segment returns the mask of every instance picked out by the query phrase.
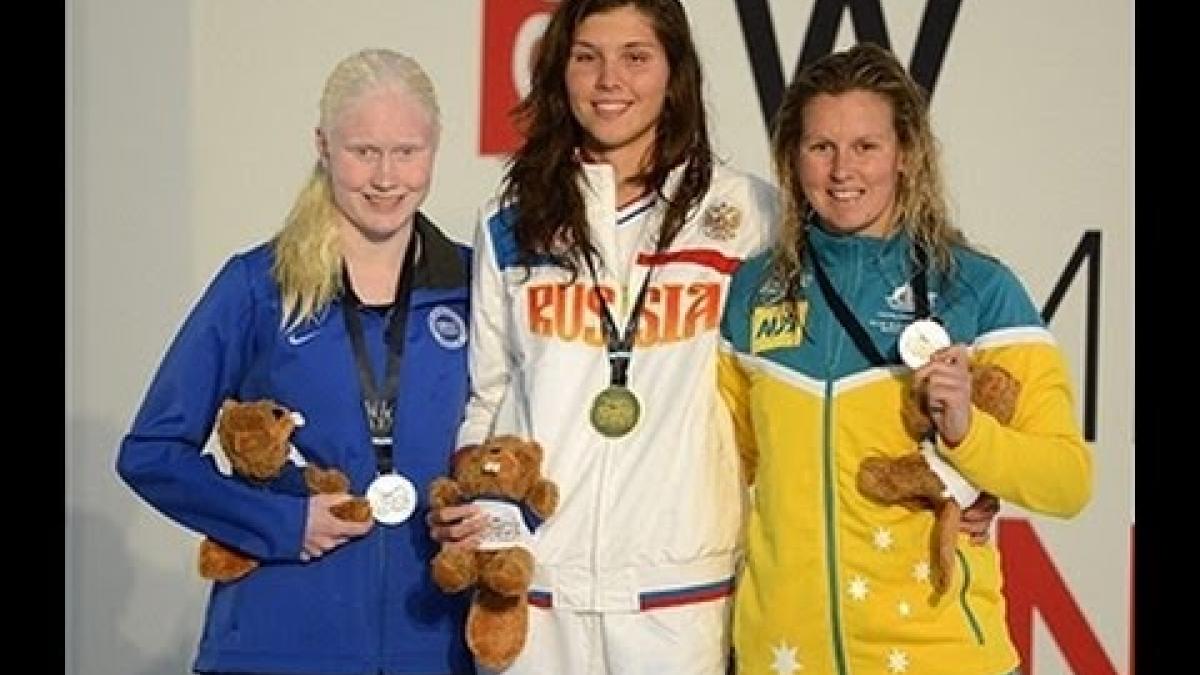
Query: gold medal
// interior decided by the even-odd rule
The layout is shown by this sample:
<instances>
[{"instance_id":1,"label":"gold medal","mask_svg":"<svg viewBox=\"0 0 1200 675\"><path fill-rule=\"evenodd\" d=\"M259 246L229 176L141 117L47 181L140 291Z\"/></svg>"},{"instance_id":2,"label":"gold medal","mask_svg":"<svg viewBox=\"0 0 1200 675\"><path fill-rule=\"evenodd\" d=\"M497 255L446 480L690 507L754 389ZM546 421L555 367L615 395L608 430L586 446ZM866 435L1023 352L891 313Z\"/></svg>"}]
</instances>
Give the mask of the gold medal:
<instances>
[{"instance_id":1,"label":"gold medal","mask_svg":"<svg viewBox=\"0 0 1200 675\"><path fill-rule=\"evenodd\" d=\"M609 438L619 438L630 432L638 422L640 415L640 405L636 397L628 388L618 385L611 385L596 395L593 401L590 417L593 427L602 435Z\"/></svg>"}]
</instances>

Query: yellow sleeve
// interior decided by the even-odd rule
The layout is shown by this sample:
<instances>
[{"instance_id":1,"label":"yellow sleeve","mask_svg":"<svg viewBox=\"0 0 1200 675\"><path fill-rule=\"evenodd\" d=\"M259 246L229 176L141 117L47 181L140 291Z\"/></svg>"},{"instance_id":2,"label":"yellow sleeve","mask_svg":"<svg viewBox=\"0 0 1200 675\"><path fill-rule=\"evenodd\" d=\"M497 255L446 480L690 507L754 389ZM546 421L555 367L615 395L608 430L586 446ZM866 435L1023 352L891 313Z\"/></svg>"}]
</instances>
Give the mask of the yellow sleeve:
<instances>
[{"instance_id":1,"label":"yellow sleeve","mask_svg":"<svg viewBox=\"0 0 1200 675\"><path fill-rule=\"evenodd\" d=\"M750 409L750 380L738 363L736 352L728 342L722 341L718 362L718 386L723 399L730 412L744 480L747 485L753 485L755 480L758 455L752 424Z\"/></svg>"},{"instance_id":2,"label":"yellow sleeve","mask_svg":"<svg viewBox=\"0 0 1200 675\"><path fill-rule=\"evenodd\" d=\"M1065 518L1078 514L1091 499L1093 479L1092 449L1084 442L1074 411L1074 399L1062 354L1051 341L1036 341L976 351L975 360L1004 366L1022 385L1011 424L1005 427L989 414L974 408L968 434L956 448L950 448L939 442L939 451L969 480L978 487L1032 511Z\"/></svg>"}]
</instances>

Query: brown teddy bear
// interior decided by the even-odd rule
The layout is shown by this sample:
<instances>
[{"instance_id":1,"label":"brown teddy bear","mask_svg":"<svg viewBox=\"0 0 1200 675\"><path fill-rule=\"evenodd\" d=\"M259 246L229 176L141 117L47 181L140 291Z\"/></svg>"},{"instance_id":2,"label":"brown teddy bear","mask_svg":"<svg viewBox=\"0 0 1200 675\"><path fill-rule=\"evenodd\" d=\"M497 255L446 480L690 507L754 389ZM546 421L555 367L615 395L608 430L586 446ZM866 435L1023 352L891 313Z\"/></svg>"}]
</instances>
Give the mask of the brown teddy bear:
<instances>
[{"instance_id":1,"label":"brown teddy bear","mask_svg":"<svg viewBox=\"0 0 1200 675\"><path fill-rule=\"evenodd\" d=\"M290 449L289 438L297 423L296 418L289 410L270 400L250 402L226 400L220 410L217 428L219 442L230 462L234 473L252 481L264 483L278 476L288 462ZM260 565L257 560L206 537L201 543L198 555L198 569L202 578L229 583L242 577ZM349 492L349 479L338 469L324 469L309 463L304 472L306 485L312 494ZM330 508L331 513L344 520L364 523L372 518L369 502L361 498L353 498Z\"/></svg>"},{"instance_id":2,"label":"brown teddy bear","mask_svg":"<svg viewBox=\"0 0 1200 675\"><path fill-rule=\"evenodd\" d=\"M927 508L936 513L936 525L931 543L931 583L937 595L944 593L949 586L953 572L956 543L962 512L960 505L946 494L946 486L930 467L923 455L919 450L897 457L868 457L860 464L857 480L858 490L867 497L884 504L902 504L914 509ZM971 364L971 401L978 409L991 415L1004 425L1011 421L1020 391L1020 383L1006 370L1000 366ZM905 398L901 413L906 429L917 443L926 437L934 427L927 410L924 392L912 386Z\"/></svg>"},{"instance_id":3,"label":"brown teddy bear","mask_svg":"<svg viewBox=\"0 0 1200 675\"><path fill-rule=\"evenodd\" d=\"M467 446L456 453L453 459L452 478L439 477L430 486L430 504L435 508L472 502L481 506L489 516L489 527L478 550L470 551L444 547L431 561L434 582L445 592L454 593L476 584L466 624L466 642L479 663L491 669L502 670L511 665L524 647L528 626L528 590L535 565L528 541L530 529L521 517L520 506L527 506L538 518L546 519L558 506L558 486L541 476L542 448L536 442L509 435L492 437L479 445Z\"/></svg>"}]
</instances>

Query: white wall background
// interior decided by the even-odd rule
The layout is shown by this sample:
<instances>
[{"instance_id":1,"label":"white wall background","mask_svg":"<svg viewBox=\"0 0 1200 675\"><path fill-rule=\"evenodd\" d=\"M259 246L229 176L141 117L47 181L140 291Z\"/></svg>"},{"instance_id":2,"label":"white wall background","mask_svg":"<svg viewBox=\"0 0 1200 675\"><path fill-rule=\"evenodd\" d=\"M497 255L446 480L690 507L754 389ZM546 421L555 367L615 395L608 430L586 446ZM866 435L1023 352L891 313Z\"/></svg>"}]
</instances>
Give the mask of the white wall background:
<instances>
[{"instance_id":1,"label":"white wall background","mask_svg":"<svg viewBox=\"0 0 1200 675\"><path fill-rule=\"evenodd\" d=\"M192 570L197 537L156 514L120 483L114 471L115 450L174 331L224 258L274 233L313 161L312 134L323 78L338 59L368 45L397 48L418 57L437 83L445 120L435 188L424 209L453 235L468 242L476 208L494 190L502 165L477 155L482 0L257 0L75 0L67 3L67 477L65 652L68 673L148 675L188 673L199 631L207 589ZM1066 524L1033 517L1036 528L1119 672L1127 671L1133 438L1132 2L1127 0L964 2L934 97L933 110L957 215L970 236L1013 266L1042 305L1085 229L1104 231L1096 500L1081 517ZM746 169L769 177L766 136L732 0L691 0L688 7L705 62L712 128L720 153ZM1082 396L1084 283L1076 281L1051 326L1067 353ZM790 75L811 10L811 1L773 0L771 4L785 72ZM883 2L893 48L907 62L924 2ZM1068 671L1049 636L1039 628L1035 650L1037 674ZM853 39L846 19L837 46Z\"/></svg>"}]
</instances>

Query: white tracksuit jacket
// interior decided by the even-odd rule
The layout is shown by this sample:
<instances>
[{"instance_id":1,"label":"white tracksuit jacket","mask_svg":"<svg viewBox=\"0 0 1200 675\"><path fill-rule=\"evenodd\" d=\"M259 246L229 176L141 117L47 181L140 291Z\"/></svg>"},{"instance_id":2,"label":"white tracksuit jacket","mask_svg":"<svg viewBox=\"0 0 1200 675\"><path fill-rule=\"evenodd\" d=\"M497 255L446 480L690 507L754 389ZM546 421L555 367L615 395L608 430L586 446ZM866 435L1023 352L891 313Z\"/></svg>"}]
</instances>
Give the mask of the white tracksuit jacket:
<instances>
[{"instance_id":1,"label":"white tracksuit jacket","mask_svg":"<svg viewBox=\"0 0 1200 675\"><path fill-rule=\"evenodd\" d=\"M729 416L715 386L718 329L730 275L742 260L768 247L778 211L774 187L759 179L716 165L709 191L667 251L655 256L653 240L667 207L652 196L617 212L615 176L609 164L585 164L580 180L594 243L600 253L595 269L618 326L622 328L647 271L654 267L628 373L628 385L642 403L639 425L623 438L607 439L592 428L589 416L593 397L609 384L610 376L598 304L586 264L572 284L565 269L537 264L528 270L518 263L511 208L485 207L475 237L470 353L472 394L458 440L459 446L480 442L491 433L510 381L520 432L540 442L545 449L544 473L560 487L559 510L538 529L535 538L536 569L530 599L533 605L603 612L628 612L700 601L730 594L745 502ZM681 168L668 178L666 194L675 189Z\"/></svg>"}]
</instances>

